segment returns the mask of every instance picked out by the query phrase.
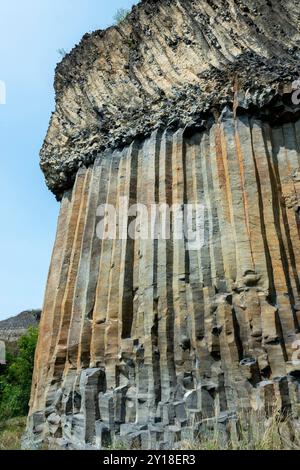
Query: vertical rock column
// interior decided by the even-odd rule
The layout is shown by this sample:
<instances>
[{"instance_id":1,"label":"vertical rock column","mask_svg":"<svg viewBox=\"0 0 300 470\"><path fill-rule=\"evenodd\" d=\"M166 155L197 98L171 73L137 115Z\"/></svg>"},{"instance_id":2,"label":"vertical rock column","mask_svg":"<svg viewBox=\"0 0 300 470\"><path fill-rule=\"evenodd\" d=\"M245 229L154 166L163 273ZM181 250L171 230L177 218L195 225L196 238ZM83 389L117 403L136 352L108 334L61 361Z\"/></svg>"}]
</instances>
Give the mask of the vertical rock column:
<instances>
[{"instance_id":1,"label":"vertical rock column","mask_svg":"<svg viewBox=\"0 0 300 470\"><path fill-rule=\"evenodd\" d=\"M294 360L299 334L300 309L299 254L300 161L299 122L275 127L248 116L236 117L227 113L206 132L188 132L183 129L156 131L146 140L137 140L122 150L102 153L91 167L78 170L74 188L63 196L45 298L34 372L28 433L36 441L71 448L99 448L119 439L148 448L162 447L195 435L207 420L218 418L220 424L230 421L240 409L252 409L268 414L275 404L299 418L299 367ZM126 210L138 202L150 210L152 205L199 204L203 206L204 245L191 250L185 235L178 239L176 231L184 211L171 215L171 237L163 238L163 212L157 212L153 228L158 237L134 240L121 236L122 230L139 226L139 220ZM97 236L101 204L112 204L124 216L122 224L117 223L115 238L102 240ZM127 206L119 206L126 197Z\"/></svg>"}]
</instances>

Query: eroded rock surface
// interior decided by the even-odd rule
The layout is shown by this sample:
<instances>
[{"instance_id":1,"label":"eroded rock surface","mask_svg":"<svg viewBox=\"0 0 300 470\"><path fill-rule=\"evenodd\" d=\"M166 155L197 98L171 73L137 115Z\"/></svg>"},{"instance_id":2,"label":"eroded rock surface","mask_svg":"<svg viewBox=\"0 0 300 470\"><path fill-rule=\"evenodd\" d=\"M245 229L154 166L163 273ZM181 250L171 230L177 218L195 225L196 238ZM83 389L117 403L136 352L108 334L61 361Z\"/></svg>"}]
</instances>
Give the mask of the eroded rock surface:
<instances>
[{"instance_id":1,"label":"eroded rock surface","mask_svg":"<svg viewBox=\"0 0 300 470\"><path fill-rule=\"evenodd\" d=\"M267 416L277 407L299 419L300 405L299 327L300 317L299 244L300 222L300 131L299 106L291 100L292 82L298 77L300 5L288 1L148 1L143 1L120 26L89 35L59 64L56 75L57 105L42 152L42 165L50 188L61 198L61 209L45 299L35 365L28 430L28 441L70 448L101 448L119 440L146 448L164 448L197 435L205 423L217 421L224 432L234 432L238 410L255 410ZM154 204L199 204L204 207L203 226L205 243L197 249L189 249L186 238L175 235L176 217L171 218L171 238L99 240L97 206L107 203L117 207L121 197L128 197L128 204L142 203L149 208ZM126 227L134 220L125 214Z\"/></svg>"},{"instance_id":2,"label":"eroded rock surface","mask_svg":"<svg viewBox=\"0 0 300 470\"><path fill-rule=\"evenodd\" d=\"M294 77L298 77L300 33L299 25L300 9L298 2L290 0L263 1L209 0L202 1L146 0L135 8L126 20L116 27L86 35L81 42L57 67L55 83L57 104L41 154L41 165L50 188L60 197L65 189L72 186L78 167L84 164L90 164L102 149L128 144L137 136L149 135L155 129L172 126L176 129L194 123L200 125L227 103L234 104L234 92L238 90L238 105L246 109L254 106L262 108L278 95L284 94L284 84L290 84ZM277 113L272 113L274 120Z\"/></svg>"}]
</instances>

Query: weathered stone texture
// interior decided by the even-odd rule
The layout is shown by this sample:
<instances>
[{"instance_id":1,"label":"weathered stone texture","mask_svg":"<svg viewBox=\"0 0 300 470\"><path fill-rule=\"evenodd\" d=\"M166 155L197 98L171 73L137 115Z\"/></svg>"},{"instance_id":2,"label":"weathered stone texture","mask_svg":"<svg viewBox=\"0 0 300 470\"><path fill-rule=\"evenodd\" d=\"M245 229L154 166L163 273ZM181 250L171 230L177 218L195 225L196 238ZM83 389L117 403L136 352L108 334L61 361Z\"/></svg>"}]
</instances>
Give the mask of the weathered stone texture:
<instances>
[{"instance_id":1,"label":"weathered stone texture","mask_svg":"<svg viewBox=\"0 0 300 470\"><path fill-rule=\"evenodd\" d=\"M72 187L78 167L91 164L103 149L127 145L138 135L148 135L156 129L164 129L171 126L175 129L193 124L204 127L208 118L219 112L227 104L232 105L237 90L236 105L243 109L260 108L260 113L270 115L275 121L281 109L282 100L293 79L299 78L300 40L300 3L293 0L250 0L143 0L122 23L115 27L85 35L80 44L72 50L57 67L55 85L57 103L41 153L41 166L45 174L48 186L60 199L65 190ZM271 101L278 105L277 111L269 112L268 105Z\"/></svg>"},{"instance_id":2,"label":"weathered stone texture","mask_svg":"<svg viewBox=\"0 0 300 470\"><path fill-rule=\"evenodd\" d=\"M262 106L240 107L241 90L235 89L228 103L212 109L203 125L183 123L180 105L177 125L154 128L141 136L128 118L127 126L133 133L129 144L119 148L108 147L77 171L74 187L62 191L61 211L48 281L37 351L27 435L36 442L47 441L50 445L71 448L101 448L119 440L146 448L163 448L194 436L213 420L226 432L229 423L233 434L237 411L253 409L268 416L277 405L296 419L300 417L299 349L300 329L299 237L300 233L300 124L298 107L287 103L287 95L278 96L271 103L272 92ZM74 123L68 128L71 133L79 132L76 118L89 110L96 89L101 90L104 71L109 67L121 81L123 72L108 60L115 53L117 63L127 56L124 50L102 52L108 46L107 37L121 37L124 44L133 38L126 29L135 27L132 18L142 18L144 41L150 24L153 34L149 35L147 55L154 54L164 66L162 77L153 61L147 68L147 80L172 89L171 76L180 83L192 83L195 70L203 71L203 56L214 62L214 51L210 45L212 27L228 50L236 48L236 33L231 33L231 15L235 14L235 29L243 39L243 51L254 49L274 59L282 53L288 67L297 51L288 51L289 38L279 32L276 47L266 17L268 12L278 19L276 28L285 19L297 43L298 32L293 22L299 12L299 5L287 13L282 1L266 11L261 2L253 2L248 16L241 2L218 2L221 8L213 14L214 1L156 1L143 1L130 19L118 28L87 37L80 47L58 70L57 82L67 75L76 81L59 89L58 112ZM121 197L127 197L129 204L141 203L150 208L152 204L200 204L204 206L204 244L196 250L189 249L186 238L176 236L177 218L173 216L170 239L98 239L97 228L100 218L96 208L105 203L115 205L126 218L125 228L134 222L119 205ZM57 160L69 161L69 151L81 153L83 147L64 138L64 129L59 136L52 131L62 116L55 113L46 142L47 168L57 176ZM179 36L192 42L201 36L202 55L198 57L185 40L175 51L166 50L157 31L165 28L167 15L185 31L185 24L193 25L194 31ZM259 33L251 37L243 32L244 21L253 14L266 36L262 42ZM111 88L111 113L117 112L115 102L121 89L129 97L132 83ZM184 79L170 57L176 52L185 66ZM73 113L73 85L82 111ZM75 65L77 54L85 58L88 76L83 74L81 60ZM228 5L228 19L217 20L217 12L223 13ZM95 54L100 47L99 63L93 62L90 46ZM257 93L269 76L267 71L257 86ZM169 28L163 41L173 41ZM277 77L276 93L284 83ZM192 115L188 97L185 112ZM207 10L208 17L201 18L200 9ZM198 21L208 28L200 33ZM116 122L111 122L112 133L116 131ZM56 181L53 187L64 188ZM241 83L246 78L241 71Z\"/></svg>"},{"instance_id":3,"label":"weathered stone texture","mask_svg":"<svg viewBox=\"0 0 300 470\"><path fill-rule=\"evenodd\" d=\"M107 442L119 435L140 439L150 446L176 439L204 418L231 416L239 407L270 410L277 402L299 416L299 365L292 363L294 343L299 339L299 223L300 189L299 174L300 160L299 135L300 121L272 129L269 124L245 116L235 118L229 112L207 132L186 135L183 129L153 133L150 138L96 160L94 167L79 171L73 191L63 198L41 327L30 414L43 411L47 424L43 431L50 437L63 439L75 446ZM127 195L131 201L146 204L199 202L205 205L205 245L197 251L189 251L182 240L98 240L96 232L98 203L107 201L118 205L118 197Z\"/></svg>"},{"instance_id":4,"label":"weathered stone texture","mask_svg":"<svg viewBox=\"0 0 300 470\"><path fill-rule=\"evenodd\" d=\"M7 319L0 322L0 340L6 343L12 343L16 344L19 339L23 335L27 332L29 327L34 326L38 326L40 320L41 314L41 310L28 310L22 312L16 316Z\"/></svg>"}]
</instances>

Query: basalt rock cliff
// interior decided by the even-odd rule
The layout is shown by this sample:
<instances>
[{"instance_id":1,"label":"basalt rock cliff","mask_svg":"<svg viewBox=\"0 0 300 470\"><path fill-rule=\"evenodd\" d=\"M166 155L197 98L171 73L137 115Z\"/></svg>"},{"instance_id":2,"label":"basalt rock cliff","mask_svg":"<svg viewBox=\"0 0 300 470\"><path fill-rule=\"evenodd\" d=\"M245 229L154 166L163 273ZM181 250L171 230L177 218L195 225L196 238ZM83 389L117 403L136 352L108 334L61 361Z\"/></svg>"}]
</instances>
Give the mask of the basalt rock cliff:
<instances>
[{"instance_id":1,"label":"basalt rock cliff","mask_svg":"<svg viewBox=\"0 0 300 470\"><path fill-rule=\"evenodd\" d=\"M194 438L207 423L218 423L224 434L235 433L238 412L252 410L267 418L276 407L292 416L297 426L300 410L300 279L300 104L298 88L300 51L300 2L288 0L143 0L120 25L87 35L55 70L56 107L41 154L41 163L48 185L60 201L61 209L40 327L26 440L34 444L48 443L50 447L79 448L102 448L119 440L146 448L174 447L182 440ZM149 208L156 204L183 207L189 203L203 206L203 242L198 249L189 249L186 236L179 237L175 229L178 216L171 216L171 237L98 239L99 205L110 204L126 215L126 227L137 221L119 206L122 197L130 205L140 203ZM160 226L159 213L153 225Z\"/></svg>"}]
</instances>

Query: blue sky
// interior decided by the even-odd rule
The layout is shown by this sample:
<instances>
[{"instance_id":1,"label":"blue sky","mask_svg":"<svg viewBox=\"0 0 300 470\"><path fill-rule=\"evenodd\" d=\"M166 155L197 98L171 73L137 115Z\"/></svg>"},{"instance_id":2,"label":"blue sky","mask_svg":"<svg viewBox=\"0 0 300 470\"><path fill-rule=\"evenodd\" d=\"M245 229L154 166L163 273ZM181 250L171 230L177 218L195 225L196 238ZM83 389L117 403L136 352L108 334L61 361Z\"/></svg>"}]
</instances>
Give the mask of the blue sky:
<instances>
[{"instance_id":1,"label":"blue sky","mask_svg":"<svg viewBox=\"0 0 300 470\"><path fill-rule=\"evenodd\" d=\"M129 8L138 1L130 0L0 0L0 80L6 83L6 105L0 105L0 215L1 219L0 232L0 320L26 309L41 307L55 234L59 205L52 194L47 190L39 165L39 151L46 133L51 112L54 108L54 97L53 84L55 64L60 60L58 49L70 50L86 32L104 28L112 24L115 12L120 8Z\"/></svg>"}]
</instances>

